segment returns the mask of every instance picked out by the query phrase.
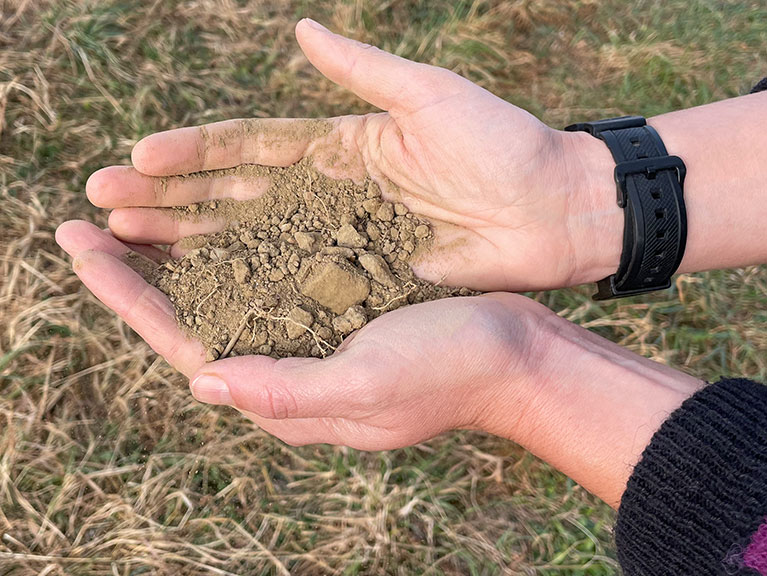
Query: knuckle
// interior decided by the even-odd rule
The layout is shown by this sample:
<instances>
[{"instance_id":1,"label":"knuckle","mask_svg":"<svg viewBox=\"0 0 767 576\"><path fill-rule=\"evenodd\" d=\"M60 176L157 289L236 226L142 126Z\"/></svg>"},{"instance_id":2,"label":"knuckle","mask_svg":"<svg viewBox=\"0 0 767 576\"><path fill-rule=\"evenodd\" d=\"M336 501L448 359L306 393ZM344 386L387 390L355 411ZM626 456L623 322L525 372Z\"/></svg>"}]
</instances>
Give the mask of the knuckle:
<instances>
[{"instance_id":1,"label":"knuckle","mask_svg":"<svg viewBox=\"0 0 767 576\"><path fill-rule=\"evenodd\" d=\"M174 339L171 343L168 349L161 354L170 365L174 367L179 367L179 357L180 351L182 347L183 341L178 339Z\"/></svg>"},{"instance_id":2,"label":"knuckle","mask_svg":"<svg viewBox=\"0 0 767 576\"><path fill-rule=\"evenodd\" d=\"M422 73L422 85L427 94L445 94L449 95L461 92L465 84L465 79L452 71L445 68L423 64Z\"/></svg>"},{"instance_id":3,"label":"knuckle","mask_svg":"<svg viewBox=\"0 0 767 576\"><path fill-rule=\"evenodd\" d=\"M347 375L347 381L348 389L352 391L352 397L351 402L359 409L365 411L370 411L381 406L384 396L379 384L378 371L374 368L379 364L376 362L359 362Z\"/></svg>"},{"instance_id":4,"label":"knuckle","mask_svg":"<svg viewBox=\"0 0 767 576\"><path fill-rule=\"evenodd\" d=\"M278 383L274 383L263 387L259 404L261 415L267 418L278 420L292 418L298 416L298 404L294 395L284 386Z\"/></svg>"},{"instance_id":5,"label":"knuckle","mask_svg":"<svg viewBox=\"0 0 767 576\"><path fill-rule=\"evenodd\" d=\"M358 42L357 44L358 50L353 50L347 59L345 74L347 78L353 78L355 74L359 73L361 64L364 69L364 62L374 55L380 50L376 47L364 43Z\"/></svg>"}]
</instances>

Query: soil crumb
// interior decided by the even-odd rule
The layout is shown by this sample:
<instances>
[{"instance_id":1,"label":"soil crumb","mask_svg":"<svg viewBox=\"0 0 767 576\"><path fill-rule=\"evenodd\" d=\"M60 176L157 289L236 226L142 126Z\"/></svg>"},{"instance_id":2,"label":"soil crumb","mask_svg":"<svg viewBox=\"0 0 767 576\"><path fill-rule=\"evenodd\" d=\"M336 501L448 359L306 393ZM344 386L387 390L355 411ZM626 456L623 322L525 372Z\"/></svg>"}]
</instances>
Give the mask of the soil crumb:
<instances>
[{"instance_id":1,"label":"soil crumb","mask_svg":"<svg viewBox=\"0 0 767 576\"><path fill-rule=\"evenodd\" d=\"M378 186L371 179L359 186L348 180L331 180L303 161L288 168L253 166L197 174L185 177L228 176L266 181L267 191L256 199L243 202L220 200L171 209L178 218L215 217L231 222L224 232L187 238L183 245L190 250L183 258L148 267L145 258L134 258L129 262L152 284L166 294L174 305L180 327L207 346L207 361L234 355L261 354L274 357L305 356L323 357L333 352L345 337L379 315L406 305L452 296L473 294L468 290L435 285L416 278L409 263L428 250L433 237L428 222L409 212L403 204L384 201Z\"/></svg>"}]
</instances>

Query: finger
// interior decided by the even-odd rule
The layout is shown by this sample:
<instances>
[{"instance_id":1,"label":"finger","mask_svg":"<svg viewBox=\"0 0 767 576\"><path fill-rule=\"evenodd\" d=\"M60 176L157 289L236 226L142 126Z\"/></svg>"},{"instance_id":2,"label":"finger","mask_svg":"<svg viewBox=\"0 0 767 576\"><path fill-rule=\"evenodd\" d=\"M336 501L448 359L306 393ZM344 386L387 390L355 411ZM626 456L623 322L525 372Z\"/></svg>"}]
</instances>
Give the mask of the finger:
<instances>
[{"instance_id":1,"label":"finger","mask_svg":"<svg viewBox=\"0 0 767 576\"><path fill-rule=\"evenodd\" d=\"M337 35L310 19L302 19L296 27L297 40L308 59L328 79L350 90L364 100L390 113L394 116L415 111L462 89L468 81L444 69L410 61L365 44Z\"/></svg>"},{"instance_id":2,"label":"finger","mask_svg":"<svg viewBox=\"0 0 767 576\"><path fill-rule=\"evenodd\" d=\"M407 444L397 432L384 428L371 426L352 420L329 418L314 418L282 420L274 420L261 417L251 412L243 411L240 412L269 434L292 446L299 446L321 444L327 444L339 446L346 446L354 449L370 451L395 449Z\"/></svg>"},{"instance_id":3,"label":"finger","mask_svg":"<svg viewBox=\"0 0 767 576\"><path fill-rule=\"evenodd\" d=\"M348 353L338 353L326 359L302 358L291 358L279 360L261 356L237 357L207 364L192 378L191 387L194 397L205 403L229 405L271 420L318 418L349 418L366 416L379 406L374 378L376 372L370 359L359 359L355 362Z\"/></svg>"},{"instance_id":4,"label":"finger","mask_svg":"<svg viewBox=\"0 0 767 576\"><path fill-rule=\"evenodd\" d=\"M63 250L73 258L86 250L95 250L107 253L119 258L129 251L128 247L111 235L90 222L79 220L73 220L62 223L57 229L55 235L56 241Z\"/></svg>"},{"instance_id":5,"label":"finger","mask_svg":"<svg viewBox=\"0 0 767 576\"><path fill-rule=\"evenodd\" d=\"M186 254L194 249L193 245L187 245L183 239L169 246L169 253L172 259L179 259L186 255Z\"/></svg>"},{"instance_id":6,"label":"finger","mask_svg":"<svg viewBox=\"0 0 767 576\"><path fill-rule=\"evenodd\" d=\"M153 134L137 142L132 152L132 164L140 173L152 176L165 176L185 174L208 170L229 168L244 164L257 164L269 166L288 166L300 160L308 151L312 143L331 132L336 124L338 119L273 119L236 119L195 127L187 127Z\"/></svg>"},{"instance_id":7,"label":"finger","mask_svg":"<svg viewBox=\"0 0 767 576\"><path fill-rule=\"evenodd\" d=\"M90 222L79 220L73 220L62 223L56 231L55 238L60 247L72 257L76 257L79 253L85 250L95 250L107 253L119 258L131 251L140 253L157 262L163 262L170 258L167 253L154 246L139 244L132 244L124 243L114 237L109 230L101 229Z\"/></svg>"},{"instance_id":8,"label":"finger","mask_svg":"<svg viewBox=\"0 0 767 576\"><path fill-rule=\"evenodd\" d=\"M180 330L176 322L174 309L164 294L144 281L142 277L117 257L106 252L90 250L83 250L74 258L73 267L76 274L98 299L114 311L146 341L157 353L161 355L173 366L186 375L192 374L204 364L205 353L202 344L186 337Z\"/></svg>"},{"instance_id":9,"label":"finger","mask_svg":"<svg viewBox=\"0 0 767 576\"><path fill-rule=\"evenodd\" d=\"M119 208L112 211L108 220L109 228L116 237L123 241L142 244L158 244L165 245L172 244L188 236L200 234L208 234L220 231L226 228L228 221L224 219L217 220L208 218L186 219L168 210L148 208Z\"/></svg>"},{"instance_id":10,"label":"finger","mask_svg":"<svg viewBox=\"0 0 767 576\"><path fill-rule=\"evenodd\" d=\"M99 170L91 175L86 184L86 193L92 204L104 208L112 208L132 206L155 207L167 207L187 205L216 199L227 198L235 200L248 200L258 197L268 189L270 182L268 177L249 176L215 173L206 177L151 177L141 173L132 167L124 166L112 166Z\"/></svg>"},{"instance_id":11,"label":"finger","mask_svg":"<svg viewBox=\"0 0 767 576\"><path fill-rule=\"evenodd\" d=\"M206 244L208 240L203 237L196 238L186 237L169 246L168 251L172 259L180 259L190 252Z\"/></svg>"},{"instance_id":12,"label":"finger","mask_svg":"<svg viewBox=\"0 0 767 576\"><path fill-rule=\"evenodd\" d=\"M302 446L312 444L328 444L337 445L342 443L336 431L335 422L329 419L308 419L274 420L261 417L251 412L240 410L240 412L267 433L292 446Z\"/></svg>"},{"instance_id":13,"label":"finger","mask_svg":"<svg viewBox=\"0 0 767 576\"><path fill-rule=\"evenodd\" d=\"M173 258L168 252L152 245L137 244L126 242L123 244L132 251L143 255L157 263L163 263ZM108 229L104 232L113 235Z\"/></svg>"},{"instance_id":14,"label":"finger","mask_svg":"<svg viewBox=\"0 0 767 576\"><path fill-rule=\"evenodd\" d=\"M397 449L411 444L401 433L383 427L373 426L350 419L320 418L315 418L283 420L273 420L262 418L254 414L245 411L241 412L265 431L292 446L300 446L318 444L328 444L338 446L345 446L356 450L373 451Z\"/></svg>"}]
</instances>

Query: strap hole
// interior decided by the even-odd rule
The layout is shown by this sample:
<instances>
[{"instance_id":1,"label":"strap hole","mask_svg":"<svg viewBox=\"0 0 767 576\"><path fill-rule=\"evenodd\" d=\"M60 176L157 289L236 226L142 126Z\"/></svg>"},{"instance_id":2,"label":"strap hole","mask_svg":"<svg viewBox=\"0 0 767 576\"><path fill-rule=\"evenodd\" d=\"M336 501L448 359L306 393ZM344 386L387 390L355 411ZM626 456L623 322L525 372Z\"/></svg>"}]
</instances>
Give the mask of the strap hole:
<instances>
[{"instance_id":1,"label":"strap hole","mask_svg":"<svg viewBox=\"0 0 767 576\"><path fill-rule=\"evenodd\" d=\"M654 279L653 277L647 277L642 281L646 284L652 283Z\"/></svg>"},{"instance_id":2,"label":"strap hole","mask_svg":"<svg viewBox=\"0 0 767 576\"><path fill-rule=\"evenodd\" d=\"M665 230L660 230L656 231L656 238L661 239L663 239L664 238L666 233Z\"/></svg>"},{"instance_id":3,"label":"strap hole","mask_svg":"<svg viewBox=\"0 0 767 576\"><path fill-rule=\"evenodd\" d=\"M640 159L644 159L648 157L647 154L643 153L644 152L640 152L637 154L637 158Z\"/></svg>"},{"instance_id":4,"label":"strap hole","mask_svg":"<svg viewBox=\"0 0 767 576\"><path fill-rule=\"evenodd\" d=\"M632 145L635 147L640 147L641 145L640 141L636 138L633 138L630 140Z\"/></svg>"},{"instance_id":5,"label":"strap hole","mask_svg":"<svg viewBox=\"0 0 767 576\"><path fill-rule=\"evenodd\" d=\"M650 269L650 273L655 274L659 273L661 267L657 266Z\"/></svg>"},{"instance_id":6,"label":"strap hole","mask_svg":"<svg viewBox=\"0 0 767 576\"><path fill-rule=\"evenodd\" d=\"M659 259L663 259L665 255L665 251L661 250L657 250L655 253L655 257Z\"/></svg>"},{"instance_id":7,"label":"strap hole","mask_svg":"<svg viewBox=\"0 0 767 576\"><path fill-rule=\"evenodd\" d=\"M656 219L660 220L661 219L665 218L666 213L665 209L656 209L655 212Z\"/></svg>"},{"instance_id":8,"label":"strap hole","mask_svg":"<svg viewBox=\"0 0 767 576\"><path fill-rule=\"evenodd\" d=\"M655 189L651 190L651 195L653 199L658 200L661 198L661 193L659 189Z\"/></svg>"}]
</instances>

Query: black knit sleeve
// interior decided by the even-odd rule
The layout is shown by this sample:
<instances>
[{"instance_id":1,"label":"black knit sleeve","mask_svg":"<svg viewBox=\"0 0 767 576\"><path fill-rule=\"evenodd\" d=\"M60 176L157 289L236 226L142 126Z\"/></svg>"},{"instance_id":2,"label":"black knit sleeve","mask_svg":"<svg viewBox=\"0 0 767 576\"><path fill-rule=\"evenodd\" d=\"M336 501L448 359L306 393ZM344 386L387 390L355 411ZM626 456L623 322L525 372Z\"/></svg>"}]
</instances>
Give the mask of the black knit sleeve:
<instances>
[{"instance_id":1,"label":"black knit sleeve","mask_svg":"<svg viewBox=\"0 0 767 576\"><path fill-rule=\"evenodd\" d=\"M625 576L736 575L767 575L767 386L743 379L730 379L707 386L682 404L657 431L633 472L621 502L615 532L618 555Z\"/></svg>"},{"instance_id":2,"label":"black knit sleeve","mask_svg":"<svg viewBox=\"0 0 767 576\"><path fill-rule=\"evenodd\" d=\"M767 78L763 78L751 91L751 93L755 93L763 91L767 91Z\"/></svg>"}]
</instances>

